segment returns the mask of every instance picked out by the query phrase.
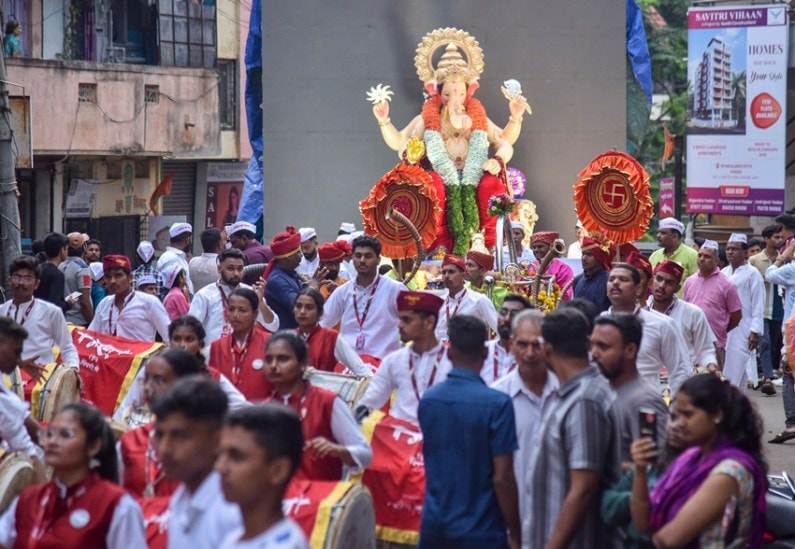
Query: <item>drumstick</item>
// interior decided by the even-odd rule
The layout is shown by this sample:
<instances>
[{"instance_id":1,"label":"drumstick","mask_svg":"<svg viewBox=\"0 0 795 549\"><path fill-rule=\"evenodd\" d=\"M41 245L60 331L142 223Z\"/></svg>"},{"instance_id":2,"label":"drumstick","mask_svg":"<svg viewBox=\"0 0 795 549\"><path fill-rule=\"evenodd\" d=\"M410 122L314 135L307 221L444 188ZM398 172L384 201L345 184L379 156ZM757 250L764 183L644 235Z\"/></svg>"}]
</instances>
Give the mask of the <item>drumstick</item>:
<instances>
[{"instance_id":1,"label":"drumstick","mask_svg":"<svg viewBox=\"0 0 795 549\"><path fill-rule=\"evenodd\" d=\"M501 86L501 91L505 98L509 101L510 101L515 97L510 94L505 86ZM528 115L532 115L532 110L529 105L525 102L523 106Z\"/></svg>"}]
</instances>

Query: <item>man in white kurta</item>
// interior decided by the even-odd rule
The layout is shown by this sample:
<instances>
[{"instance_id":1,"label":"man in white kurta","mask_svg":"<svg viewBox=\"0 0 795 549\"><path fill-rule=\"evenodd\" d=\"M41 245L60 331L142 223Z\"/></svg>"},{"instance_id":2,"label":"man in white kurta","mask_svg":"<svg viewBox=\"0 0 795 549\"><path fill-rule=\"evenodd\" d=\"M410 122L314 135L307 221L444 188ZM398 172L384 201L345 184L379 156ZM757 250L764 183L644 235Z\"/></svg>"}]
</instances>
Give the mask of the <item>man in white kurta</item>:
<instances>
[{"instance_id":1,"label":"man in white kurta","mask_svg":"<svg viewBox=\"0 0 795 549\"><path fill-rule=\"evenodd\" d=\"M412 343L392 353L384 358L362 397L358 402L356 416L360 419L369 411L380 408L389 401L391 395L395 390L395 397L390 407L389 415L418 426L417 409L422 394L431 386L443 381L452 368L444 344L435 338L434 329L442 302L441 298L428 292L402 291L396 301L399 316L398 325L402 341Z\"/></svg>"},{"instance_id":2,"label":"man in white kurta","mask_svg":"<svg viewBox=\"0 0 795 549\"><path fill-rule=\"evenodd\" d=\"M625 313L638 315L643 324L643 336L637 358L637 369L640 374L656 387L660 386L659 375L663 367L667 369L669 386L672 394L676 393L683 382L695 373L694 368L685 355L687 347L678 328L670 318L660 313L642 308L636 302L641 279L638 271L630 265L621 264L611 270L608 280L607 291L611 306L604 314Z\"/></svg>"},{"instance_id":3,"label":"man in white kurta","mask_svg":"<svg viewBox=\"0 0 795 549\"><path fill-rule=\"evenodd\" d=\"M245 263L245 257L242 251L230 247L219 254L217 272L219 277L216 282L204 287L198 291L192 300L188 314L197 318L204 326L206 335L205 343L207 347L222 336L232 332L227 317L227 303L229 295L237 288L252 288L241 282L243 275ZM279 319L268 306L264 299L260 299L257 320L263 327L272 332L278 331L279 326ZM264 314L268 314L270 321L266 320Z\"/></svg>"},{"instance_id":4,"label":"man in white kurta","mask_svg":"<svg viewBox=\"0 0 795 549\"><path fill-rule=\"evenodd\" d=\"M723 373L727 380L737 387L744 388L748 380L756 385L758 380L755 350L764 331L764 317L765 295L764 281L757 269L747 263L747 238L745 234L734 233L730 237L725 249L729 265L721 270L737 288L742 304L742 318L737 328L728 333L726 347L726 357Z\"/></svg>"},{"instance_id":5,"label":"man in white kurta","mask_svg":"<svg viewBox=\"0 0 795 549\"><path fill-rule=\"evenodd\" d=\"M439 321L436 328L436 337L441 341L447 341L447 324L450 318L460 314L473 316L484 321L493 332L497 332L497 312L488 296L465 289L466 271L466 264L462 258L446 253L442 263L442 282L447 291L444 296L444 301L439 316Z\"/></svg>"},{"instance_id":6,"label":"man in white kurta","mask_svg":"<svg viewBox=\"0 0 795 549\"><path fill-rule=\"evenodd\" d=\"M337 288L329 297L325 305L320 325L331 329L340 323L339 333L360 356L365 355L382 360L386 355L401 348L398 333L398 314L396 306L398 294L406 289L403 283L380 275L378 271L381 255L381 243L373 237L364 235L354 239L352 243L353 259L357 274L355 279Z\"/></svg>"},{"instance_id":7,"label":"man in white kurta","mask_svg":"<svg viewBox=\"0 0 795 549\"><path fill-rule=\"evenodd\" d=\"M654 275L652 281L652 294L646 302L646 309L655 311L670 317L679 328L687 347L687 357L694 367L699 367L713 373L717 371L717 359L715 349L716 338L703 311L698 307L675 297L681 286L681 280L684 270L682 266L670 260L663 260L654 267Z\"/></svg>"},{"instance_id":8,"label":"man in white kurta","mask_svg":"<svg viewBox=\"0 0 795 549\"><path fill-rule=\"evenodd\" d=\"M27 256L21 256L12 261L10 268L10 282L12 293L12 299L0 305L0 315L10 317L27 331L29 336L25 342L21 357L23 363L28 361L40 366L55 362L53 349L56 345L60 350L61 361L71 368L79 370L79 357L74 345L61 308L41 299L34 298L33 294L39 283L35 259Z\"/></svg>"},{"instance_id":9,"label":"man in white kurta","mask_svg":"<svg viewBox=\"0 0 795 549\"><path fill-rule=\"evenodd\" d=\"M110 255L103 258L104 278L109 295L101 300L97 307L94 318L87 329L133 340L154 342L157 333L165 343L169 341L168 330L169 318L161 302L154 296L133 290L130 259L122 255Z\"/></svg>"},{"instance_id":10,"label":"man in white kurta","mask_svg":"<svg viewBox=\"0 0 795 549\"><path fill-rule=\"evenodd\" d=\"M514 319L523 311L532 307L528 300L522 296L515 294L508 294L504 299L498 317L498 338L487 342L488 354L481 370L480 375L486 384L490 385L515 370L517 362L511 351L511 337Z\"/></svg>"}]
</instances>

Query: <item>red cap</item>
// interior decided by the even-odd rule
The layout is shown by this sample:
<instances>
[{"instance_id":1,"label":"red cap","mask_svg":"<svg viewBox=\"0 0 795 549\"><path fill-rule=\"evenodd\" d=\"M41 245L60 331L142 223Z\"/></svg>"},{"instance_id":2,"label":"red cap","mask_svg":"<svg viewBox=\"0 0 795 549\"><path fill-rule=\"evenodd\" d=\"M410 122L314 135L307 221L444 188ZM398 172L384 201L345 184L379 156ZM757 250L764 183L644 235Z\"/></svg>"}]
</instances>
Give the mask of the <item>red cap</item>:
<instances>
[{"instance_id":1,"label":"red cap","mask_svg":"<svg viewBox=\"0 0 795 549\"><path fill-rule=\"evenodd\" d=\"M329 262L341 262L346 254L343 249L333 243L325 243L318 247L318 251L320 262L326 263Z\"/></svg>"},{"instance_id":2,"label":"red cap","mask_svg":"<svg viewBox=\"0 0 795 549\"><path fill-rule=\"evenodd\" d=\"M654 271L655 274L660 271L667 273L676 278L678 282L681 282L681 279L684 273L684 268L679 264L673 261L667 260L663 260L655 266Z\"/></svg>"},{"instance_id":3,"label":"red cap","mask_svg":"<svg viewBox=\"0 0 795 549\"><path fill-rule=\"evenodd\" d=\"M551 246L560 236L558 232L537 232L532 235L531 242L532 244L539 242L547 244Z\"/></svg>"},{"instance_id":4,"label":"red cap","mask_svg":"<svg viewBox=\"0 0 795 549\"><path fill-rule=\"evenodd\" d=\"M351 246L349 242L344 240L336 240L333 244L342 250L345 255L352 255L353 251Z\"/></svg>"},{"instance_id":5,"label":"red cap","mask_svg":"<svg viewBox=\"0 0 795 549\"><path fill-rule=\"evenodd\" d=\"M487 253L471 250L467 253L466 258L473 261L477 264L482 268L488 270L492 270L494 267L494 257Z\"/></svg>"},{"instance_id":6,"label":"red cap","mask_svg":"<svg viewBox=\"0 0 795 549\"><path fill-rule=\"evenodd\" d=\"M624 260L625 262L631 265L637 269L646 272L650 279L652 275L652 266L648 258L637 252L631 252Z\"/></svg>"},{"instance_id":7,"label":"red cap","mask_svg":"<svg viewBox=\"0 0 795 549\"><path fill-rule=\"evenodd\" d=\"M412 311L417 312L426 312L437 315L444 302L441 298L430 292L416 291L402 291L398 293L397 302L397 310L400 312Z\"/></svg>"},{"instance_id":8,"label":"red cap","mask_svg":"<svg viewBox=\"0 0 795 549\"><path fill-rule=\"evenodd\" d=\"M594 256L600 263L606 271L611 269L612 257L609 241L600 242L593 237L589 236L584 236L581 246L581 252L588 252Z\"/></svg>"},{"instance_id":9,"label":"red cap","mask_svg":"<svg viewBox=\"0 0 795 549\"><path fill-rule=\"evenodd\" d=\"M128 272L132 272L130 259L126 256L122 255L105 255L102 260L103 271L106 273L111 269L120 268Z\"/></svg>"},{"instance_id":10,"label":"red cap","mask_svg":"<svg viewBox=\"0 0 795 549\"><path fill-rule=\"evenodd\" d=\"M626 260L632 252L641 253L639 249L631 242L627 242L620 245L618 249L622 260L626 261Z\"/></svg>"},{"instance_id":11,"label":"red cap","mask_svg":"<svg viewBox=\"0 0 795 549\"><path fill-rule=\"evenodd\" d=\"M444 259L443 257L442 267L449 265L453 265L457 267L462 271L466 271L466 266L465 261L461 258L457 256L450 254L445 254Z\"/></svg>"},{"instance_id":12,"label":"red cap","mask_svg":"<svg viewBox=\"0 0 795 549\"><path fill-rule=\"evenodd\" d=\"M300 233L292 226L288 226L284 231L274 236L270 244L270 247L274 255L274 259L282 259L290 256L300 250L301 238Z\"/></svg>"}]
</instances>

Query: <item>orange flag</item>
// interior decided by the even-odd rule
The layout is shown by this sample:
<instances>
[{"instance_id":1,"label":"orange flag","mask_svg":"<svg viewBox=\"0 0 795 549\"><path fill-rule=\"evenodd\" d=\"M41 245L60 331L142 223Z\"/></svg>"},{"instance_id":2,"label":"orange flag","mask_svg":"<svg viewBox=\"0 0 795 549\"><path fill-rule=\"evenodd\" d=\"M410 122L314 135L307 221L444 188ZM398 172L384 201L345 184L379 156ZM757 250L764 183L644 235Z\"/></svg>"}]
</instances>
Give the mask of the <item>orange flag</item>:
<instances>
[{"instance_id":1,"label":"orange flag","mask_svg":"<svg viewBox=\"0 0 795 549\"><path fill-rule=\"evenodd\" d=\"M161 196L171 196L171 188L175 174L173 172L169 174L158 184L150 198L149 205L151 211L153 215L159 215L157 204L157 202Z\"/></svg>"},{"instance_id":2,"label":"orange flag","mask_svg":"<svg viewBox=\"0 0 795 549\"><path fill-rule=\"evenodd\" d=\"M667 125L664 123L664 148L662 157L661 162L661 170L664 171L668 160L670 159L673 153L675 145L675 137L668 129Z\"/></svg>"}]
</instances>

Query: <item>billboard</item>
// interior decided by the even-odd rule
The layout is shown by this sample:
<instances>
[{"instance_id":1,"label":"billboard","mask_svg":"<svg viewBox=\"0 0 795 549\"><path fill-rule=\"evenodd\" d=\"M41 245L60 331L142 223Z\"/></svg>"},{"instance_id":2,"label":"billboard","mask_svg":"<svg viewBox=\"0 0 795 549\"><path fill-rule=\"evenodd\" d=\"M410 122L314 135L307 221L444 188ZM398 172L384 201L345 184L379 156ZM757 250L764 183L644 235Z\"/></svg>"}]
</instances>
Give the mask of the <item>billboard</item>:
<instances>
[{"instance_id":1,"label":"billboard","mask_svg":"<svg viewBox=\"0 0 795 549\"><path fill-rule=\"evenodd\" d=\"M687 208L689 212L749 215L776 215L784 210L786 134L786 89L788 34L786 5L757 6L722 8L696 8L688 10L688 82L690 90L687 131Z\"/></svg>"}]
</instances>

